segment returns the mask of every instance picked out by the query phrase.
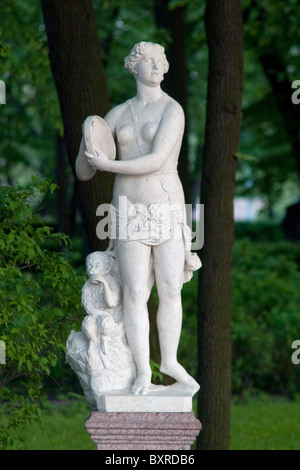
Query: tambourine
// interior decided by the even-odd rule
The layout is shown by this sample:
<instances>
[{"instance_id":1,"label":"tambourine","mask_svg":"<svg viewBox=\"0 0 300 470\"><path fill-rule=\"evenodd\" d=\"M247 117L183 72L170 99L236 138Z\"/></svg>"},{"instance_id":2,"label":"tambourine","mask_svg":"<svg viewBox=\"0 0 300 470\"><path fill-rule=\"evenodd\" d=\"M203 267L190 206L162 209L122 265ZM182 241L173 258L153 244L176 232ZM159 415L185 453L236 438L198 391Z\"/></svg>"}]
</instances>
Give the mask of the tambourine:
<instances>
[{"instance_id":1,"label":"tambourine","mask_svg":"<svg viewBox=\"0 0 300 470\"><path fill-rule=\"evenodd\" d=\"M116 158L116 149L114 140L110 129L105 120L98 116L90 116L86 118L83 124L83 135L85 139L85 145L88 153L92 154L97 155L97 149L101 150L107 157L108 159L113 160Z\"/></svg>"},{"instance_id":2,"label":"tambourine","mask_svg":"<svg viewBox=\"0 0 300 470\"><path fill-rule=\"evenodd\" d=\"M116 146L110 129L104 119L98 116L88 116L85 120L82 126L82 134L83 134L78 155L76 159L76 173L79 180L86 181L92 178L96 171L88 163L85 151L93 155L97 155L97 150L102 151L108 159L113 160L116 158Z\"/></svg>"}]
</instances>

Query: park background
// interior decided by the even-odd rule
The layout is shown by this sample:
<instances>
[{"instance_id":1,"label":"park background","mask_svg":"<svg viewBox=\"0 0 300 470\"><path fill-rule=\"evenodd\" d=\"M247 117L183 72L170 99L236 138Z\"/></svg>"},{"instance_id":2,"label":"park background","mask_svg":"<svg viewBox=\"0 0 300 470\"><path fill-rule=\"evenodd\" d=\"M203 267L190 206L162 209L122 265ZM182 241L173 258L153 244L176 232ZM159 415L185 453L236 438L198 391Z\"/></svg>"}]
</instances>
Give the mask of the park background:
<instances>
[{"instance_id":1,"label":"park background","mask_svg":"<svg viewBox=\"0 0 300 470\"><path fill-rule=\"evenodd\" d=\"M171 67L162 87L183 106L186 114L186 128L179 168L187 203L205 203L204 247L198 252L204 266L183 289L184 319L178 359L202 384L194 410L203 425L198 444L198 449L300 449L300 366L292 362L292 343L300 338L299 306L300 302L300 230L299 226L300 105L292 101L293 83L300 78L300 13L296 0L266 0L154 1L118 0L38 1L5 0L1 5L0 42L0 79L6 84L6 104L1 104L0 123L0 339L6 345L6 362L0 365L0 449L95 449L84 428L84 420L89 413L76 377L64 361L65 341L72 328L79 330L84 313L80 304L81 288L86 279L84 260L89 251L106 248L95 236L96 208L101 202L110 202L113 179L109 176L97 175L92 183L78 184L73 173L84 117L93 114L104 115L110 108L135 94L135 82L123 67L123 60L134 44L142 40L164 44ZM157 337L154 331L151 341L154 380L169 383L158 371ZM154 293L149 306L152 325L156 298ZM218 119L224 107L226 120Z\"/></svg>"}]
</instances>

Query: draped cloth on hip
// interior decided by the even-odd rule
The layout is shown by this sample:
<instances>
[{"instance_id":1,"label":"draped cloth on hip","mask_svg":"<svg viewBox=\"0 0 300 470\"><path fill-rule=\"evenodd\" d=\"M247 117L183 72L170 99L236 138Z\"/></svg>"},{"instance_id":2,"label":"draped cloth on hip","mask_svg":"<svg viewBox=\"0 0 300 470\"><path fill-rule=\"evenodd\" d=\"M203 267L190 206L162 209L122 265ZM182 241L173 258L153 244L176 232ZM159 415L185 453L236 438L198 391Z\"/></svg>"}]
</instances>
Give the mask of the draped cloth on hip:
<instances>
[{"instance_id":1,"label":"draped cloth on hip","mask_svg":"<svg viewBox=\"0 0 300 470\"><path fill-rule=\"evenodd\" d=\"M185 259L182 282L186 283L192 278L193 272L201 267L201 261L197 254L191 251L192 233L190 228L187 224L184 210L179 204L157 203L146 206L142 204L132 204L127 201L126 206L118 209L113 205L111 205L111 219L112 227L115 227L115 232L113 237L111 237L111 249L116 249L123 244L133 242L137 242L154 247L162 244L171 239L183 240L182 248L185 254ZM152 256L149 271L149 279L152 288L154 280Z\"/></svg>"}]
</instances>

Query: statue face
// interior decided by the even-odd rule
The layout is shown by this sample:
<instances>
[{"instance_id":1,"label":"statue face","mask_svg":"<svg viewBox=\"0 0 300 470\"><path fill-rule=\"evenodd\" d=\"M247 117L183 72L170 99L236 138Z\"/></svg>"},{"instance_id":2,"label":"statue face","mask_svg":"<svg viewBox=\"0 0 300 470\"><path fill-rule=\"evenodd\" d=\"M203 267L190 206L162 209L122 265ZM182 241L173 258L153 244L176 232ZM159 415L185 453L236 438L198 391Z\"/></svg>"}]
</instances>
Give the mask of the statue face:
<instances>
[{"instance_id":1,"label":"statue face","mask_svg":"<svg viewBox=\"0 0 300 470\"><path fill-rule=\"evenodd\" d=\"M87 269L87 273L90 279L95 282L102 276L109 272L109 269L110 265L105 257L95 256L90 256L88 257L86 265Z\"/></svg>"},{"instance_id":2,"label":"statue face","mask_svg":"<svg viewBox=\"0 0 300 470\"><path fill-rule=\"evenodd\" d=\"M142 83L149 86L155 86L161 83L163 79L164 71L164 66L162 54L153 47L148 49L146 53L142 56L138 64L137 69L136 79Z\"/></svg>"}]
</instances>

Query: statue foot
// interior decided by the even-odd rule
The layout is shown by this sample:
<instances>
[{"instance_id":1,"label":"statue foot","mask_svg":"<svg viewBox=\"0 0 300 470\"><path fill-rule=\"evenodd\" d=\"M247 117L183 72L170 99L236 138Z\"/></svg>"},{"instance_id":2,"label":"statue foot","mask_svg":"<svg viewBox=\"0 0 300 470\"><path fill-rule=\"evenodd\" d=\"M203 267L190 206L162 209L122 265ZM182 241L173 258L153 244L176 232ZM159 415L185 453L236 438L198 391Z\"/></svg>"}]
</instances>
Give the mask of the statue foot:
<instances>
[{"instance_id":1,"label":"statue foot","mask_svg":"<svg viewBox=\"0 0 300 470\"><path fill-rule=\"evenodd\" d=\"M150 378L148 374L142 374L138 376L134 384L131 389L131 393L137 395L145 395L147 392L151 384L151 375Z\"/></svg>"},{"instance_id":2,"label":"statue foot","mask_svg":"<svg viewBox=\"0 0 300 470\"><path fill-rule=\"evenodd\" d=\"M172 364L164 365L162 364L160 367L160 372L161 372L168 375L173 378L179 383L188 388L192 393L192 394L196 393L199 389L200 387L198 383L194 380L178 362L176 362Z\"/></svg>"}]
</instances>

